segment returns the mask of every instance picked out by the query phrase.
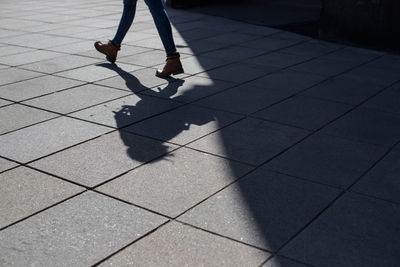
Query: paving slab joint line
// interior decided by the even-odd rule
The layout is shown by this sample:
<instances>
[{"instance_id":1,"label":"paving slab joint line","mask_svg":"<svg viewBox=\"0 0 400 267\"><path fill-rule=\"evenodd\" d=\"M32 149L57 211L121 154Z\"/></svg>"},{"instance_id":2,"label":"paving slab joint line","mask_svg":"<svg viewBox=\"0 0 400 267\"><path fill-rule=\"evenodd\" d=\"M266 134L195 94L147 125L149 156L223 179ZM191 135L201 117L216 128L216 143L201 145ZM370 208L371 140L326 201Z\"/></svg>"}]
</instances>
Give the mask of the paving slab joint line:
<instances>
[{"instance_id":1,"label":"paving slab joint line","mask_svg":"<svg viewBox=\"0 0 400 267\"><path fill-rule=\"evenodd\" d=\"M110 254L101 260L90 266L95 267L106 261L112 257L125 249L130 246L144 238L150 235L155 232L162 227L171 222L171 220L168 220L157 227L151 230L138 238L131 242L119 249Z\"/></svg>"},{"instance_id":2,"label":"paving slab joint line","mask_svg":"<svg viewBox=\"0 0 400 267\"><path fill-rule=\"evenodd\" d=\"M291 146L285 149L271 158L260 164L255 168L236 180L230 184L224 187L217 192L211 195L205 199L198 203L179 215L180 216L194 208L205 201L224 189L230 185L242 179L247 175L254 172L262 166L269 162L278 157L298 144L315 134L323 128L340 118L335 119L316 130L312 132ZM278 249L275 254L276 254L289 242L314 221L328 208L338 199L352 186L361 179L364 175L384 158L390 151L389 149L379 160L377 160L373 166L372 166L359 177L355 182L345 189L341 189L342 193L338 195L338 197L333 200L330 204L319 213L303 228L279 248ZM361 105L370 99L366 99L365 101L354 107L354 109ZM391 148L393 149L400 141Z\"/></svg>"},{"instance_id":3,"label":"paving slab joint line","mask_svg":"<svg viewBox=\"0 0 400 267\"><path fill-rule=\"evenodd\" d=\"M89 190L83 190L83 191L73 195L60 201L53 204L38 211L37 211L14 222L1 228L0 227L0 232L19 223L28 219L38 214L54 207L75 197L84 193L88 191Z\"/></svg>"},{"instance_id":4,"label":"paving slab joint line","mask_svg":"<svg viewBox=\"0 0 400 267\"><path fill-rule=\"evenodd\" d=\"M262 251L270 253L272 256L273 252L272 251L252 244L247 243L243 241L232 238L228 236L223 235L209 230L205 229L202 228L183 221L181 221L178 219L174 219L173 221L183 224L190 227L207 233L224 238L234 242L242 244Z\"/></svg>"},{"instance_id":5,"label":"paving slab joint line","mask_svg":"<svg viewBox=\"0 0 400 267\"><path fill-rule=\"evenodd\" d=\"M319 218L322 214L336 203L345 193L350 192L350 189L356 184L371 170L381 161L399 144L400 144L400 141L394 145L371 166L365 171L352 183L344 189L324 208L313 218L303 227L288 240L280 247L276 250L275 254L278 255L281 250L295 238L300 234L309 226Z\"/></svg>"}]
</instances>

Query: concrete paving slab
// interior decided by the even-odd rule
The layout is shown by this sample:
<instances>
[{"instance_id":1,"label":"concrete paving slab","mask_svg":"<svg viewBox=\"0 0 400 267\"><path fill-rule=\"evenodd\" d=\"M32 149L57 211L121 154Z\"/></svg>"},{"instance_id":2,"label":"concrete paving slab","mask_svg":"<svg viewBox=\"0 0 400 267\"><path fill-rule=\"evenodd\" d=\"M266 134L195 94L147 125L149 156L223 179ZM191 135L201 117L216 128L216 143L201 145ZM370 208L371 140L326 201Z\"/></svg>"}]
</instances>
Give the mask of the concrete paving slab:
<instances>
[{"instance_id":1,"label":"concrete paving slab","mask_svg":"<svg viewBox=\"0 0 400 267\"><path fill-rule=\"evenodd\" d=\"M262 88L244 84L224 91L214 95L208 97L194 103L196 105L238 113L248 115L269 106L282 100L290 96L287 92L279 90L272 88Z\"/></svg>"},{"instance_id":2,"label":"concrete paving slab","mask_svg":"<svg viewBox=\"0 0 400 267\"><path fill-rule=\"evenodd\" d=\"M24 65L19 67L24 69L36 71L51 74L76 68L88 65L92 65L96 63L100 63L100 60L81 56L71 55L65 55L67 56L62 56L52 59L46 60L42 60L39 62Z\"/></svg>"},{"instance_id":3,"label":"concrete paving slab","mask_svg":"<svg viewBox=\"0 0 400 267\"><path fill-rule=\"evenodd\" d=\"M115 99L125 96L129 94L129 92L91 84L87 84L82 86L76 87L70 89L40 97L25 101L22 103L29 105L42 108L44 109L61 113L69 113L75 111Z\"/></svg>"},{"instance_id":4,"label":"concrete paving slab","mask_svg":"<svg viewBox=\"0 0 400 267\"><path fill-rule=\"evenodd\" d=\"M310 265L303 264L296 261L291 260L280 256L275 256L262 265L261 267L306 267Z\"/></svg>"},{"instance_id":5,"label":"concrete paving slab","mask_svg":"<svg viewBox=\"0 0 400 267\"><path fill-rule=\"evenodd\" d=\"M1 120L0 125L0 135L4 134L8 132L16 130L20 128L35 124L58 116L57 114L52 113L29 107L22 105L17 104L13 104L6 107L0 108L0 116Z\"/></svg>"},{"instance_id":6,"label":"concrete paving slab","mask_svg":"<svg viewBox=\"0 0 400 267\"><path fill-rule=\"evenodd\" d=\"M385 90L375 97L371 99L361 106L363 107L381 110L382 111L393 113L400 115L400 82L395 85Z\"/></svg>"},{"instance_id":7,"label":"concrete paving slab","mask_svg":"<svg viewBox=\"0 0 400 267\"><path fill-rule=\"evenodd\" d=\"M169 84L166 86L155 88L141 92L143 94L164 98L187 103L195 101L199 99L226 89L235 85L234 83L210 79L197 76L191 76L182 80L177 80L175 83Z\"/></svg>"},{"instance_id":8,"label":"concrete paving slab","mask_svg":"<svg viewBox=\"0 0 400 267\"><path fill-rule=\"evenodd\" d=\"M13 104L13 102L2 99L0 99L0 107L6 106L12 104Z\"/></svg>"},{"instance_id":9,"label":"concrete paving slab","mask_svg":"<svg viewBox=\"0 0 400 267\"><path fill-rule=\"evenodd\" d=\"M204 151L231 159L255 165L261 164L281 152L285 149L299 141L306 136L309 132L302 130L251 118L247 118L198 140L188 146L196 149Z\"/></svg>"},{"instance_id":10,"label":"concrete paving slab","mask_svg":"<svg viewBox=\"0 0 400 267\"><path fill-rule=\"evenodd\" d=\"M196 28L181 32L177 31L176 32L177 35L189 42L190 41L200 40L211 37L216 36L224 32L225 31L220 31L212 29ZM180 25L176 26L179 27L179 26Z\"/></svg>"},{"instance_id":11,"label":"concrete paving slab","mask_svg":"<svg viewBox=\"0 0 400 267\"><path fill-rule=\"evenodd\" d=\"M274 52L248 59L244 62L261 65L272 66L280 68L286 68L293 65L294 65L308 60L312 58L310 56L306 56L290 54L278 52Z\"/></svg>"},{"instance_id":12,"label":"concrete paving slab","mask_svg":"<svg viewBox=\"0 0 400 267\"><path fill-rule=\"evenodd\" d=\"M350 47L344 47L346 48L328 54L321 57L319 58L329 60L335 60L350 61L356 64L363 64L377 58L378 58L385 54L382 52L372 50Z\"/></svg>"},{"instance_id":13,"label":"concrete paving slab","mask_svg":"<svg viewBox=\"0 0 400 267\"><path fill-rule=\"evenodd\" d=\"M349 193L340 199L297 237L292 241L282 250L282 254L316 266L374 266L382 264L386 266L395 266L399 263L400 247L398 235L399 230L398 226L399 216L398 205Z\"/></svg>"},{"instance_id":14,"label":"concrete paving slab","mask_svg":"<svg viewBox=\"0 0 400 267\"><path fill-rule=\"evenodd\" d=\"M276 72L248 83L249 86L254 86L266 89L273 89L283 91L287 93L294 94L298 93L304 90L321 82L326 79L326 77L319 75L311 73L300 72L291 70L281 70L283 71Z\"/></svg>"},{"instance_id":15,"label":"concrete paving slab","mask_svg":"<svg viewBox=\"0 0 400 267\"><path fill-rule=\"evenodd\" d=\"M183 148L169 154L157 162L144 165L100 187L98 190L107 194L172 217L177 216L188 209L200 202L251 170L252 168L246 165L233 162L200 152Z\"/></svg>"},{"instance_id":16,"label":"concrete paving slab","mask_svg":"<svg viewBox=\"0 0 400 267\"><path fill-rule=\"evenodd\" d=\"M238 45L240 44L249 42L256 39L260 39L260 37L256 35L234 32L229 32L231 33L227 33L219 34L218 36L210 37L203 40L213 42L219 43L223 43L231 45Z\"/></svg>"},{"instance_id":17,"label":"concrete paving slab","mask_svg":"<svg viewBox=\"0 0 400 267\"><path fill-rule=\"evenodd\" d=\"M338 195L338 190L274 173L270 173L263 168L251 174L220 192L178 218L180 220L200 228L246 243L272 251L276 250L293 236L308 223Z\"/></svg>"},{"instance_id":18,"label":"concrete paving slab","mask_svg":"<svg viewBox=\"0 0 400 267\"><path fill-rule=\"evenodd\" d=\"M396 70L387 70L379 68L376 68L368 66L361 66L345 74L345 77L348 77L356 79L361 80L377 83L386 86L392 85L394 83L400 81L400 75L398 71Z\"/></svg>"},{"instance_id":19,"label":"concrete paving slab","mask_svg":"<svg viewBox=\"0 0 400 267\"><path fill-rule=\"evenodd\" d=\"M185 45L179 45L178 48L178 52L186 54L196 55L200 55L204 53L229 47L230 46L224 43L212 42L204 40L197 40L193 41L187 40L189 44ZM182 33L182 37L185 41L185 37L184 32Z\"/></svg>"},{"instance_id":20,"label":"concrete paving slab","mask_svg":"<svg viewBox=\"0 0 400 267\"><path fill-rule=\"evenodd\" d=\"M238 46L231 46L222 50L218 50L209 52L202 54L202 56L213 58L219 58L227 60L231 62L235 62L243 60L248 58L252 58L265 53L264 52L263 50L244 47ZM244 63L239 63L242 64ZM248 64L250 63L245 63Z\"/></svg>"},{"instance_id":21,"label":"concrete paving slab","mask_svg":"<svg viewBox=\"0 0 400 267\"><path fill-rule=\"evenodd\" d=\"M165 62L165 52L164 52L160 50L154 50L152 51L146 52L129 56L124 57L119 60L120 62L125 63L138 65L142 66L149 67L162 64Z\"/></svg>"},{"instance_id":22,"label":"concrete paving slab","mask_svg":"<svg viewBox=\"0 0 400 267\"><path fill-rule=\"evenodd\" d=\"M0 229L37 212L85 190L84 188L71 184L37 171L24 167L19 167L0 174L0 179L2 186L0 189L0 193L2 201L0 203Z\"/></svg>"},{"instance_id":23,"label":"concrete paving slab","mask_svg":"<svg viewBox=\"0 0 400 267\"><path fill-rule=\"evenodd\" d=\"M0 96L8 99L16 101L20 101L52 93L69 88L84 84L84 82L75 81L73 80L60 77L46 75L40 77L28 80L10 84L0 87Z\"/></svg>"},{"instance_id":24,"label":"concrete paving slab","mask_svg":"<svg viewBox=\"0 0 400 267\"><path fill-rule=\"evenodd\" d=\"M281 38L275 35L273 36L268 36L261 39L256 40L243 43L240 45L243 46L253 48L261 49L265 52L271 52L275 51L292 46L301 42L303 41L299 40L298 40L290 38Z\"/></svg>"},{"instance_id":25,"label":"concrete paving slab","mask_svg":"<svg viewBox=\"0 0 400 267\"><path fill-rule=\"evenodd\" d=\"M46 155L105 133L111 130L108 128L92 124L69 118L61 117L63 118L58 118L25 128L15 132L0 136L0 145L2 148L0 155L21 162L27 162Z\"/></svg>"},{"instance_id":26,"label":"concrete paving slab","mask_svg":"<svg viewBox=\"0 0 400 267\"><path fill-rule=\"evenodd\" d=\"M66 26L64 25L55 29L45 31L44 33L50 35L64 36L77 37L73 35L76 34L84 32L89 32L94 30L95 29L91 27L81 26Z\"/></svg>"},{"instance_id":27,"label":"concrete paving slab","mask_svg":"<svg viewBox=\"0 0 400 267\"><path fill-rule=\"evenodd\" d=\"M331 121L350 110L352 106L334 102L321 100L314 98L300 96L296 96L282 102L269 108L260 111L252 115L255 117L290 125L309 130L316 130Z\"/></svg>"},{"instance_id":28,"label":"concrete paving slab","mask_svg":"<svg viewBox=\"0 0 400 267\"><path fill-rule=\"evenodd\" d=\"M290 175L338 187L346 188L377 162L386 151L384 148L367 144L352 142L347 140L334 137L318 134L312 136L270 162L266 164L266 168Z\"/></svg>"},{"instance_id":29,"label":"concrete paving slab","mask_svg":"<svg viewBox=\"0 0 400 267\"><path fill-rule=\"evenodd\" d=\"M86 40L86 41L79 40L79 41L72 43L68 44L64 44L58 45L47 49L49 50L62 53L75 54L82 52L89 51L93 49L93 41Z\"/></svg>"},{"instance_id":30,"label":"concrete paving slab","mask_svg":"<svg viewBox=\"0 0 400 267\"><path fill-rule=\"evenodd\" d=\"M265 66L257 65L249 63L244 63L238 64L233 62L232 64L214 69L209 71L198 74L198 76L214 79L237 83L242 83L250 81L266 75L269 73L274 72L278 70L278 68L270 66ZM233 75L235 74L241 74L239 75Z\"/></svg>"},{"instance_id":31,"label":"concrete paving slab","mask_svg":"<svg viewBox=\"0 0 400 267\"><path fill-rule=\"evenodd\" d=\"M358 108L331 124L322 130L322 133L346 138L357 141L370 143L388 147L393 145L400 141L400 116L395 114L387 113L372 109L362 108Z\"/></svg>"},{"instance_id":32,"label":"concrete paving slab","mask_svg":"<svg viewBox=\"0 0 400 267\"><path fill-rule=\"evenodd\" d=\"M6 264L28 265L30 264L44 266L56 263L62 266L83 266L92 265L155 228L166 221L164 218L135 207L92 192L88 192L67 201L50 209L40 213L0 233L0 240L2 240L2 248L1 261Z\"/></svg>"},{"instance_id":33,"label":"concrete paving slab","mask_svg":"<svg viewBox=\"0 0 400 267\"><path fill-rule=\"evenodd\" d=\"M54 58L61 56L63 56L63 54L55 52L42 50L36 50L36 51L20 53L6 56L2 56L0 59L0 64L5 64L11 66L17 66L25 64L27 64L40 61L40 60L44 60Z\"/></svg>"},{"instance_id":34,"label":"concrete paving slab","mask_svg":"<svg viewBox=\"0 0 400 267\"><path fill-rule=\"evenodd\" d=\"M17 166L18 164L16 163L3 158L0 158L0 172L3 172L7 170Z\"/></svg>"},{"instance_id":35,"label":"concrete paving slab","mask_svg":"<svg viewBox=\"0 0 400 267\"><path fill-rule=\"evenodd\" d=\"M313 40L303 43L287 48L280 50L281 53L284 53L296 55L310 57L317 57L321 56L325 54L331 53L336 50L340 49L342 47L341 45L323 41L316 40Z\"/></svg>"},{"instance_id":36,"label":"concrete paving slab","mask_svg":"<svg viewBox=\"0 0 400 267\"><path fill-rule=\"evenodd\" d=\"M353 105L357 105L372 96L378 92L383 89L383 86L375 83L354 79L341 75L323 82L311 88L304 92L305 95L316 97L323 99L331 100L348 104Z\"/></svg>"},{"instance_id":37,"label":"concrete paving slab","mask_svg":"<svg viewBox=\"0 0 400 267\"><path fill-rule=\"evenodd\" d=\"M170 141L182 145L192 141L219 129L242 118L242 116L230 113L219 111L213 111L208 109L192 106L186 106L182 107L128 127L123 130L159 139L165 141Z\"/></svg>"},{"instance_id":38,"label":"concrete paving slab","mask_svg":"<svg viewBox=\"0 0 400 267\"><path fill-rule=\"evenodd\" d=\"M9 30L5 29L1 29L0 32L0 38L9 37L19 35L25 34L24 33L23 31Z\"/></svg>"},{"instance_id":39,"label":"concrete paving slab","mask_svg":"<svg viewBox=\"0 0 400 267\"><path fill-rule=\"evenodd\" d=\"M44 74L20 69L16 68L6 68L8 69L4 69L0 70L0 85L3 85L17 82L41 76Z\"/></svg>"},{"instance_id":40,"label":"concrete paving slab","mask_svg":"<svg viewBox=\"0 0 400 267\"><path fill-rule=\"evenodd\" d=\"M184 68L185 73L190 74L195 74L213 69L220 66L225 65L229 62L227 61L222 59L218 59L199 56L192 56L194 57L189 57L184 59L181 61Z\"/></svg>"},{"instance_id":41,"label":"concrete paving slab","mask_svg":"<svg viewBox=\"0 0 400 267\"><path fill-rule=\"evenodd\" d=\"M75 79L88 82L93 82L101 80L119 75L121 69L126 72L129 72L141 69L144 67L127 64L120 63L116 65L108 63L99 63L101 64L92 65L74 69L58 73L59 76L69 78Z\"/></svg>"},{"instance_id":42,"label":"concrete paving slab","mask_svg":"<svg viewBox=\"0 0 400 267\"><path fill-rule=\"evenodd\" d=\"M131 124L162 113L174 108L178 107L180 103L144 95L131 95L102 104L76 112L69 114L70 116L105 125L117 128L121 128Z\"/></svg>"},{"instance_id":43,"label":"concrete paving slab","mask_svg":"<svg viewBox=\"0 0 400 267\"><path fill-rule=\"evenodd\" d=\"M16 55L14 54L19 54L23 53L37 51L34 49L30 48L22 47L11 45L3 45L1 50L0 51L0 55L1 57L5 56Z\"/></svg>"},{"instance_id":44,"label":"concrete paving slab","mask_svg":"<svg viewBox=\"0 0 400 267\"><path fill-rule=\"evenodd\" d=\"M352 191L353 191L383 199L399 203L400 205L400 198L399 194L400 186L399 182L400 168L400 147L398 146L393 150L381 161L360 180L357 184L352 187Z\"/></svg>"},{"instance_id":45,"label":"concrete paving slab","mask_svg":"<svg viewBox=\"0 0 400 267\"><path fill-rule=\"evenodd\" d=\"M96 82L98 84L116 88L121 89L132 92L140 92L147 89L168 83L172 83L178 80L172 78L165 78L165 79L155 76L157 70L152 68L147 68L141 69L137 71L129 72L119 68L120 69L116 68L119 75L114 77ZM181 74L175 77L181 78L186 76L185 74Z\"/></svg>"},{"instance_id":46,"label":"concrete paving slab","mask_svg":"<svg viewBox=\"0 0 400 267\"><path fill-rule=\"evenodd\" d=\"M298 71L308 72L327 76L334 76L340 74L353 68L357 66L357 64L351 61L332 60L328 60L322 59L317 58L310 61L308 61L292 67L290 69Z\"/></svg>"},{"instance_id":47,"label":"concrete paving slab","mask_svg":"<svg viewBox=\"0 0 400 267\"><path fill-rule=\"evenodd\" d=\"M99 266L128 266L133 263L143 266L158 266L162 265L175 266L230 266L237 265L256 266L263 262L271 254L222 237L217 236L185 225L180 223L171 222L150 235L127 248L103 263Z\"/></svg>"},{"instance_id":48,"label":"concrete paving slab","mask_svg":"<svg viewBox=\"0 0 400 267\"><path fill-rule=\"evenodd\" d=\"M153 159L162 155L175 148L175 146L124 132L115 132L63 151L32 163L34 167L57 175L80 184L93 187L102 183Z\"/></svg>"}]
</instances>

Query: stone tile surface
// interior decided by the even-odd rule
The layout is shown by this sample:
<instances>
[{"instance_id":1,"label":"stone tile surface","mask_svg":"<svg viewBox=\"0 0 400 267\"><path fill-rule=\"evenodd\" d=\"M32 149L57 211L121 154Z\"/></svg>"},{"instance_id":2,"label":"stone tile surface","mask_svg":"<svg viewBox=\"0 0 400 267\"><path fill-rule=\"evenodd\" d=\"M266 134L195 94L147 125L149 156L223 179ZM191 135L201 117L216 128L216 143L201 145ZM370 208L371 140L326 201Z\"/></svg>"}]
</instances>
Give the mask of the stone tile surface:
<instances>
[{"instance_id":1,"label":"stone tile surface","mask_svg":"<svg viewBox=\"0 0 400 267\"><path fill-rule=\"evenodd\" d=\"M219 58L231 61L231 62L235 62L250 58L254 58L254 57L258 58L258 56L264 53L264 51L260 49L254 49L245 47L237 46L231 46L221 50L217 50L209 52L208 52L201 55L205 57L215 58Z\"/></svg>"},{"instance_id":2,"label":"stone tile surface","mask_svg":"<svg viewBox=\"0 0 400 267\"><path fill-rule=\"evenodd\" d=\"M28 52L11 55L3 56L0 59L0 63L12 66L17 66L30 63L48 59L51 58L55 58L59 56L62 56L63 54L55 52L48 51L42 50L37 50L29 52Z\"/></svg>"},{"instance_id":3,"label":"stone tile surface","mask_svg":"<svg viewBox=\"0 0 400 267\"><path fill-rule=\"evenodd\" d=\"M278 51L279 52L274 52L252 58L245 61L246 62L261 65L273 66L281 68L285 68L294 65L298 64L305 61L309 60L310 58L309 56L305 56L292 54L283 53Z\"/></svg>"},{"instance_id":4,"label":"stone tile surface","mask_svg":"<svg viewBox=\"0 0 400 267\"><path fill-rule=\"evenodd\" d=\"M230 82L241 83L247 82L266 75L277 70L277 68L270 66L263 66L247 63L243 63L239 64L233 63L233 64L221 67L205 72L198 74L200 76L213 79L226 81ZM239 75L232 75L234 74L241 74Z\"/></svg>"},{"instance_id":5,"label":"stone tile surface","mask_svg":"<svg viewBox=\"0 0 400 267\"><path fill-rule=\"evenodd\" d=\"M60 152L32 163L31 166L59 176L77 183L92 187L97 185L153 159L162 155L175 148L174 146L124 132L116 132L99 137L90 141Z\"/></svg>"},{"instance_id":6,"label":"stone tile surface","mask_svg":"<svg viewBox=\"0 0 400 267\"><path fill-rule=\"evenodd\" d=\"M1 107L12 104L13 102L3 99L0 99L0 107Z\"/></svg>"},{"instance_id":7,"label":"stone tile surface","mask_svg":"<svg viewBox=\"0 0 400 267\"><path fill-rule=\"evenodd\" d=\"M25 104L61 113L69 113L81 109L85 108L108 101L124 96L128 95L129 93L124 91L91 84L88 84L48 95L37 98L23 102Z\"/></svg>"},{"instance_id":8,"label":"stone tile surface","mask_svg":"<svg viewBox=\"0 0 400 267\"><path fill-rule=\"evenodd\" d=\"M182 107L128 127L123 130L159 139L164 141L168 141L179 144L185 144L221 128L241 118L241 116L225 112L210 110L193 106L186 106Z\"/></svg>"},{"instance_id":9,"label":"stone tile surface","mask_svg":"<svg viewBox=\"0 0 400 267\"><path fill-rule=\"evenodd\" d=\"M277 249L287 241L333 200L338 193L335 189L303 181L278 174L270 173L263 168L252 173L243 179L225 189L178 218L180 220L204 229L250 244L273 251Z\"/></svg>"},{"instance_id":10,"label":"stone tile surface","mask_svg":"<svg viewBox=\"0 0 400 267\"><path fill-rule=\"evenodd\" d=\"M355 185L352 188L353 191L380 198L395 202L400 203L400 197L399 193L400 187L400 182L399 178L400 172L400 147L398 146L387 155Z\"/></svg>"},{"instance_id":11,"label":"stone tile surface","mask_svg":"<svg viewBox=\"0 0 400 267\"><path fill-rule=\"evenodd\" d=\"M363 142L385 146L391 146L400 141L400 116L371 109L363 108L358 108L340 119L331 124L322 130L323 133L337 136Z\"/></svg>"},{"instance_id":12,"label":"stone tile surface","mask_svg":"<svg viewBox=\"0 0 400 267\"><path fill-rule=\"evenodd\" d=\"M88 192L74 198L30 218L21 223L0 232L0 240L2 240L2 247L1 262L8 265L12 263L20 266L29 265L45 266L52 265L56 262L62 266L85 266L94 264L115 251L133 241L166 221L164 218L127 204L106 197L96 193Z\"/></svg>"},{"instance_id":13,"label":"stone tile surface","mask_svg":"<svg viewBox=\"0 0 400 267\"><path fill-rule=\"evenodd\" d=\"M290 70L282 70L268 75L250 82L247 84L249 85L258 87L266 89L273 89L283 91L292 94L298 93L321 82L326 79L324 76L319 75L310 73L294 71Z\"/></svg>"},{"instance_id":14,"label":"stone tile surface","mask_svg":"<svg viewBox=\"0 0 400 267\"><path fill-rule=\"evenodd\" d=\"M180 79L166 85L141 92L144 94L163 98L172 99L178 101L187 103L195 101L208 95L213 94L226 89L235 85L234 83L222 81L214 80L197 76L191 76L187 78Z\"/></svg>"},{"instance_id":15,"label":"stone tile surface","mask_svg":"<svg viewBox=\"0 0 400 267\"><path fill-rule=\"evenodd\" d=\"M230 89L203 99L195 103L195 104L200 106L223 110L248 115L262 109L267 107L284 99L290 96L287 92L273 88L264 88L253 86L248 84L244 84Z\"/></svg>"},{"instance_id":16,"label":"stone tile surface","mask_svg":"<svg viewBox=\"0 0 400 267\"><path fill-rule=\"evenodd\" d=\"M280 50L280 52L290 54L302 56L307 56L318 57L325 54L331 53L336 50L338 50L341 46L336 44L322 41L314 40L311 41L303 43L287 48Z\"/></svg>"},{"instance_id":17,"label":"stone tile surface","mask_svg":"<svg viewBox=\"0 0 400 267\"><path fill-rule=\"evenodd\" d=\"M316 97L323 99L331 100L353 105L357 105L380 91L384 87L378 84L360 80L348 78L342 75L337 77L323 82L305 91L303 94Z\"/></svg>"},{"instance_id":18,"label":"stone tile surface","mask_svg":"<svg viewBox=\"0 0 400 267\"><path fill-rule=\"evenodd\" d=\"M382 111L394 113L400 115L400 83L399 83L394 86L385 90L375 97L366 102L363 106L364 107L381 110Z\"/></svg>"},{"instance_id":19,"label":"stone tile surface","mask_svg":"<svg viewBox=\"0 0 400 267\"><path fill-rule=\"evenodd\" d=\"M269 255L269 253L220 237L211 234L185 225L180 223L171 222L150 235L127 248L103 263L99 266L128 266L134 263L143 266L158 266L162 265L175 266L232 266L237 265L256 266L263 262Z\"/></svg>"},{"instance_id":20,"label":"stone tile surface","mask_svg":"<svg viewBox=\"0 0 400 267\"><path fill-rule=\"evenodd\" d=\"M26 80L44 75L37 72L35 72L29 71L16 68L6 68L8 69L4 69L0 70L0 86L3 85L13 83L20 81Z\"/></svg>"},{"instance_id":21,"label":"stone tile surface","mask_svg":"<svg viewBox=\"0 0 400 267\"><path fill-rule=\"evenodd\" d=\"M3 158L0 158L0 172L2 172L17 166L18 164L16 163Z\"/></svg>"},{"instance_id":22,"label":"stone tile surface","mask_svg":"<svg viewBox=\"0 0 400 267\"><path fill-rule=\"evenodd\" d=\"M120 63L118 65L114 65L109 63L102 63L100 64L92 65L79 68L58 73L59 76L89 82L93 82L101 80L119 75L122 72L129 72L143 68L138 66Z\"/></svg>"},{"instance_id":23,"label":"stone tile surface","mask_svg":"<svg viewBox=\"0 0 400 267\"><path fill-rule=\"evenodd\" d=\"M35 124L55 117L58 115L56 114L25 106L24 105L14 104L15 105L10 105L6 107L0 108L0 134L2 134L19 129L20 128Z\"/></svg>"},{"instance_id":24,"label":"stone tile surface","mask_svg":"<svg viewBox=\"0 0 400 267\"><path fill-rule=\"evenodd\" d=\"M111 130L105 127L99 126L73 119L63 117L51 120L4 135L0 136L0 145L2 148L0 155L6 157L22 162L27 162L54 152L72 145L105 133Z\"/></svg>"},{"instance_id":25,"label":"stone tile surface","mask_svg":"<svg viewBox=\"0 0 400 267\"><path fill-rule=\"evenodd\" d=\"M71 184L37 171L24 167L19 167L0 174L0 180L2 185L0 188L1 203L0 201L0 229L10 224L22 219L35 213L56 203L83 191L84 188Z\"/></svg>"},{"instance_id":26,"label":"stone tile surface","mask_svg":"<svg viewBox=\"0 0 400 267\"><path fill-rule=\"evenodd\" d=\"M58 91L84 84L82 82L76 81L64 78L52 76L44 76L32 79L11 84L0 87L0 96L8 99L16 101L20 101L39 96L52 93Z\"/></svg>"},{"instance_id":27,"label":"stone tile surface","mask_svg":"<svg viewBox=\"0 0 400 267\"><path fill-rule=\"evenodd\" d=\"M134 72L129 72L122 70L119 71L119 76L114 77L96 82L98 84L120 89L133 92L139 92L153 87L158 86L169 83L173 83L177 80L173 79L162 79L155 76L156 69L149 68L145 68Z\"/></svg>"},{"instance_id":28,"label":"stone tile surface","mask_svg":"<svg viewBox=\"0 0 400 267\"><path fill-rule=\"evenodd\" d=\"M340 187L347 187L350 185L373 165L387 151L384 148L372 145L354 142L334 137L318 134L310 137L270 162L266 166L267 168L287 174L330 185Z\"/></svg>"},{"instance_id":29,"label":"stone tile surface","mask_svg":"<svg viewBox=\"0 0 400 267\"><path fill-rule=\"evenodd\" d=\"M198 140L188 146L190 147L250 164L258 165L271 158L290 146L304 138L308 133L307 131L289 127L252 118L247 118Z\"/></svg>"},{"instance_id":30,"label":"stone tile surface","mask_svg":"<svg viewBox=\"0 0 400 267\"><path fill-rule=\"evenodd\" d=\"M286 258L279 256L275 256L262 265L261 267L306 267L310 265L303 264L296 261L290 260Z\"/></svg>"},{"instance_id":31,"label":"stone tile surface","mask_svg":"<svg viewBox=\"0 0 400 267\"><path fill-rule=\"evenodd\" d=\"M176 102L153 97L145 95L129 95L112 101L69 114L70 116L90 121L117 128L124 127L128 125L162 113L179 106L180 104Z\"/></svg>"},{"instance_id":32,"label":"stone tile surface","mask_svg":"<svg viewBox=\"0 0 400 267\"><path fill-rule=\"evenodd\" d=\"M42 60L38 62L24 65L20 67L28 70L38 71L50 74L54 73L68 70L80 67L87 65L90 65L101 62L99 61L101 60L81 56L71 55L64 56L60 56L52 59L46 60Z\"/></svg>"},{"instance_id":33,"label":"stone tile surface","mask_svg":"<svg viewBox=\"0 0 400 267\"><path fill-rule=\"evenodd\" d=\"M323 75L330 76L334 76L349 70L357 66L357 64L353 62L349 61L345 61L337 60L338 61L321 59L317 58L310 61L305 62L290 68L291 69L298 71L308 72Z\"/></svg>"},{"instance_id":34,"label":"stone tile surface","mask_svg":"<svg viewBox=\"0 0 400 267\"><path fill-rule=\"evenodd\" d=\"M282 254L316 266L375 266L379 265L392 266L396 266L399 261L400 250L399 237L399 209L398 205L353 194L347 194L340 199L297 237L293 240L282 250Z\"/></svg>"},{"instance_id":35,"label":"stone tile surface","mask_svg":"<svg viewBox=\"0 0 400 267\"><path fill-rule=\"evenodd\" d=\"M327 101L301 96L297 96L284 101L276 105L258 112L253 115L255 117L291 125L310 130L315 130L343 114L351 108L349 105Z\"/></svg>"},{"instance_id":36,"label":"stone tile surface","mask_svg":"<svg viewBox=\"0 0 400 267\"><path fill-rule=\"evenodd\" d=\"M98 188L102 192L136 204L172 217L177 216L188 209L211 195L237 179L253 168L242 164L233 162L200 152L184 148L182 148L153 163L142 166Z\"/></svg>"},{"instance_id":37,"label":"stone tile surface","mask_svg":"<svg viewBox=\"0 0 400 267\"><path fill-rule=\"evenodd\" d=\"M189 57L184 59L181 61L184 69L185 73L191 74L195 74L206 71L216 68L220 66L226 65L226 64L230 62L225 60L213 58L198 56L194 57L193 55L193 57Z\"/></svg>"}]
</instances>

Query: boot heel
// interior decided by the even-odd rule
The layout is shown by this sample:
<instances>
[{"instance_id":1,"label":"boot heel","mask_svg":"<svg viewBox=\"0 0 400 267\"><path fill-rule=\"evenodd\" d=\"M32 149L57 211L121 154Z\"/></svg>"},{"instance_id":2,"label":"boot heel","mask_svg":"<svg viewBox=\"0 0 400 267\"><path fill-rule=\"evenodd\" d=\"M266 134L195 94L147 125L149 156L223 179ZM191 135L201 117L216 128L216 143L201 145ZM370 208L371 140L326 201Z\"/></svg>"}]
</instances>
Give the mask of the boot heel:
<instances>
[{"instance_id":1,"label":"boot heel","mask_svg":"<svg viewBox=\"0 0 400 267\"><path fill-rule=\"evenodd\" d=\"M184 73L184 70L182 69L180 69L176 71L171 74L176 75Z\"/></svg>"}]
</instances>

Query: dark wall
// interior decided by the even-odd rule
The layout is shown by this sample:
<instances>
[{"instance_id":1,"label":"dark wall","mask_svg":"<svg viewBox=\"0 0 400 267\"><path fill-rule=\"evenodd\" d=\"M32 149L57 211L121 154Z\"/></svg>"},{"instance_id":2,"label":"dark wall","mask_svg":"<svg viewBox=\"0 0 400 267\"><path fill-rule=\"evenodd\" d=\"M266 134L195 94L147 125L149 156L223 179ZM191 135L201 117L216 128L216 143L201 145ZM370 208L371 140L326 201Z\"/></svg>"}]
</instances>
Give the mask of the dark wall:
<instances>
[{"instance_id":1,"label":"dark wall","mask_svg":"<svg viewBox=\"0 0 400 267\"><path fill-rule=\"evenodd\" d=\"M322 0L322 7L320 25L320 34L322 38L338 40L339 39L372 44L380 44L383 46L398 46L400 43L400 0Z\"/></svg>"}]
</instances>

